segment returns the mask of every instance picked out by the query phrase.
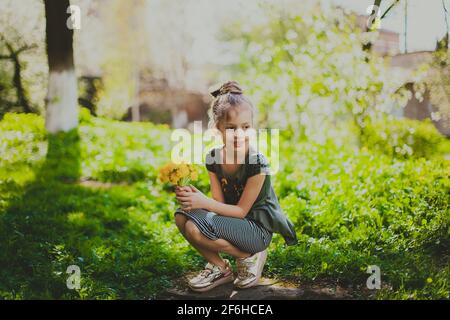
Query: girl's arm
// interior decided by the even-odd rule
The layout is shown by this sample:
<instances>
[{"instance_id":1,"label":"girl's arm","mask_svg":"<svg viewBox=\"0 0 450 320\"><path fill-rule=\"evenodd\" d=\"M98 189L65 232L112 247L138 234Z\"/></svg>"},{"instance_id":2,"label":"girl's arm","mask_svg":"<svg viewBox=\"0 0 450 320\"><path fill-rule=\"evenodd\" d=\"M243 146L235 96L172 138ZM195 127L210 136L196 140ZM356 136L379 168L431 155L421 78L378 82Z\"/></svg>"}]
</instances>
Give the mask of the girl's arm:
<instances>
[{"instance_id":1,"label":"girl's arm","mask_svg":"<svg viewBox=\"0 0 450 320\"><path fill-rule=\"evenodd\" d=\"M221 215L244 219L247 214L254 203L262 187L266 177L264 174L258 174L249 178L248 178L242 195L237 205L231 205L223 203L211 198L206 197L206 196L194 187L195 192L186 192L184 191L177 193L177 199L182 203L185 210L189 210L199 208L203 208ZM210 185L214 188L214 182ZM217 182L218 184L218 180L216 176Z\"/></svg>"},{"instance_id":2,"label":"girl's arm","mask_svg":"<svg viewBox=\"0 0 450 320\"><path fill-rule=\"evenodd\" d=\"M248 178L242 195L238 201L237 205L231 205L219 202L213 199L208 198L206 209L221 215L244 219L246 215L247 215L258 196L264 183L266 176L262 174L258 174L249 178Z\"/></svg>"},{"instance_id":3,"label":"girl's arm","mask_svg":"<svg viewBox=\"0 0 450 320\"><path fill-rule=\"evenodd\" d=\"M224 203L225 201L222 189L218 178L216 174L212 172L208 171L208 172L210 178L211 194L213 199L219 202L220 202ZM177 186L175 192L177 196L177 198L181 196L185 196L189 194L183 192L194 192L194 193L199 190L197 188L197 190L192 186Z\"/></svg>"}]
</instances>

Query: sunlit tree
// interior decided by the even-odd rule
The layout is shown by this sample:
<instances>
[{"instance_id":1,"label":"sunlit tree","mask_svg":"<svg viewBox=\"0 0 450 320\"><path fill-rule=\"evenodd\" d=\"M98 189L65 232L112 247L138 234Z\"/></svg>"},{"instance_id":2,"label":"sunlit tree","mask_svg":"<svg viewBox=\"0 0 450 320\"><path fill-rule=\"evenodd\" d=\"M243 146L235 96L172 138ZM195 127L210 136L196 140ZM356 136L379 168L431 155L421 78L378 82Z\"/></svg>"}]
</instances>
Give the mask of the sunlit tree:
<instances>
[{"instance_id":1,"label":"sunlit tree","mask_svg":"<svg viewBox=\"0 0 450 320\"><path fill-rule=\"evenodd\" d=\"M70 5L70 0L45 0L46 30L46 39L49 70L49 76L48 89L46 101L47 108L46 113L46 127L49 132L66 131L78 126L77 82L74 65L73 48L73 30L67 26L67 21L68 17L67 11Z\"/></svg>"},{"instance_id":2,"label":"sunlit tree","mask_svg":"<svg viewBox=\"0 0 450 320\"><path fill-rule=\"evenodd\" d=\"M394 93L401 83L388 69L382 59L363 49L362 44L375 40L376 33L367 33L357 28L356 17L332 6L328 3L284 1L282 5L268 5L263 7L260 22L250 24L244 21L238 21L227 28L226 36L229 41L236 41L242 45L242 49L240 62L234 66L235 73L250 91L260 112L259 122L264 126L291 129L294 134L319 138L323 138L326 131L336 125L346 123L342 120L350 120L361 133L370 119L382 113L390 112L401 105Z\"/></svg>"}]
</instances>

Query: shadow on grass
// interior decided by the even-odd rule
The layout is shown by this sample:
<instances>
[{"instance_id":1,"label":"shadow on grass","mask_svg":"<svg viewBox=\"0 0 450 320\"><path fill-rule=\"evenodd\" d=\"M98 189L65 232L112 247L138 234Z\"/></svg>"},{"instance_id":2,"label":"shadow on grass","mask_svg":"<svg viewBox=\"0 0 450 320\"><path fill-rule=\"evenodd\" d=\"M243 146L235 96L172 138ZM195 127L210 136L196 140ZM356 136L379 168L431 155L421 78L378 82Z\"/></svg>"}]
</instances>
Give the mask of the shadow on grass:
<instances>
[{"instance_id":1,"label":"shadow on grass","mask_svg":"<svg viewBox=\"0 0 450 320\"><path fill-rule=\"evenodd\" d=\"M112 298L133 299L141 299L152 298L157 291L168 284L169 274L176 273L178 263L172 251L155 239L153 234L145 231L141 226L129 219L127 209L135 204L134 196L121 189L100 190L84 187L79 184L81 169L81 141L78 129L74 129L68 132L48 136L48 149L45 162L36 170L34 181L22 188L20 195L10 199L8 207L0 216L0 298L9 299L108 299ZM69 276L66 272L69 265L78 265L81 270L81 290L69 290L65 282Z\"/></svg>"}]
</instances>

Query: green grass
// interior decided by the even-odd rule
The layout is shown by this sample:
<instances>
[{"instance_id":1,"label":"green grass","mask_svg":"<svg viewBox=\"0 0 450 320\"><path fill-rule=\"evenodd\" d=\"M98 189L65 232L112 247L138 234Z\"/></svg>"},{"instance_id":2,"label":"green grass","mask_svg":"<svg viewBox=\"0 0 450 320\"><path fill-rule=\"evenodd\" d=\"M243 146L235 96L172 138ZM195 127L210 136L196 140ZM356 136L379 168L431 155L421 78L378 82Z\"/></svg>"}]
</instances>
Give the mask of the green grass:
<instances>
[{"instance_id":1,"label":"green grass","mask_svg":"<svg viewBox=\"0 0 450 320\"><path fill-rule=\"evenodd\" d=\"M6 114L0 124L0 299L144 299L153 298L183 273L200 268L205 263L178 233L173 221L176 204L172 192L156 182L157 168L170 158L170 131L167 126L148 123L134 124L89 117L83 110L81 124L76 130L55 136L47 136L42 118L36 115ZM375 150L350 146L337 146L330 141L323 145L312 143L293 143L284 136L281 148L281 169L274 177L274 185L283 208L295 225L300 242L297 246L285 247L283 239L277 234L271 244L265 274L301 283L338 283L352 288L356 297L412 299L449 298L449 203L450 198L449 163L439 157L398 159ZM368 265L377 265L381 268L382 290L367 293L365 287ZM74 264L81 268L81 290L70 290L66 288L67 267ZM207 173L203 167L198 187L208 193ZM104 187L94 187L79 181L91 180L105 183Z\"/></svg>"}]
</instances>

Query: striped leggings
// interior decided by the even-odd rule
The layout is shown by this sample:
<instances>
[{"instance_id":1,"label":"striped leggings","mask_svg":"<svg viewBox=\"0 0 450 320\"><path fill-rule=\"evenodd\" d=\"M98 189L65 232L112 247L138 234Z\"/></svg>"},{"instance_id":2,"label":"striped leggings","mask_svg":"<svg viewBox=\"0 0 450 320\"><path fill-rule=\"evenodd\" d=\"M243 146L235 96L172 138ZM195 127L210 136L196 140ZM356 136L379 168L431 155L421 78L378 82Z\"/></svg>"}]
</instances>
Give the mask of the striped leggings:
<instances>
[{"instance_id":1,"label":"striped leggings","mask_svg":"<svg viewBox=\"0 0 450 320\"><path fill-rule=\"evenodd\" d=\"M244 252L253 254L262 251L268 247L272 239L272 233L255 221L247 218L242 219L224 216L202 209L194 209L189 211L185 211L180 208L174 214L183 214L195 224L203 235L212 240L225 239L239 249Z\"/></svg>"}]
</instances>

